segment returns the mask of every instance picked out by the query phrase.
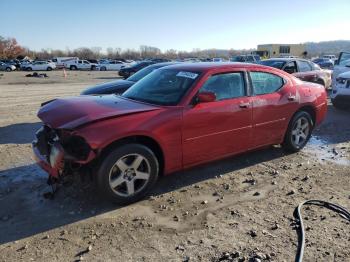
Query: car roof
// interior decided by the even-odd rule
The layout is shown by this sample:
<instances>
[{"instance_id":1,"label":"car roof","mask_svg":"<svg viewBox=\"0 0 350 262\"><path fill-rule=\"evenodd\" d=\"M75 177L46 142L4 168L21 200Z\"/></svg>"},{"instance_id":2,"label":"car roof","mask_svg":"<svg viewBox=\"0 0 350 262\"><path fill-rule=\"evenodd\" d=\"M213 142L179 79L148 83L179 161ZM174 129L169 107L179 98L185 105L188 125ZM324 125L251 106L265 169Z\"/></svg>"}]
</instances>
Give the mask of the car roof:
<instances>
[{"instance_id":1,"label":"car roof","mask_svg":"<svg viewBox=\"0 0 350 262\"><path fill-rule=\"evenodd\" d=\"M202 72L214 70L216 69L239 68L243 69L244 68L252 68L250 67L259 68L270 68L263 65L248 63L225 62L199 62L197 63L180 63L173 65L166 66L166 69L188 70L191 71L198 71Z\"/></svg>"}]
</instances>

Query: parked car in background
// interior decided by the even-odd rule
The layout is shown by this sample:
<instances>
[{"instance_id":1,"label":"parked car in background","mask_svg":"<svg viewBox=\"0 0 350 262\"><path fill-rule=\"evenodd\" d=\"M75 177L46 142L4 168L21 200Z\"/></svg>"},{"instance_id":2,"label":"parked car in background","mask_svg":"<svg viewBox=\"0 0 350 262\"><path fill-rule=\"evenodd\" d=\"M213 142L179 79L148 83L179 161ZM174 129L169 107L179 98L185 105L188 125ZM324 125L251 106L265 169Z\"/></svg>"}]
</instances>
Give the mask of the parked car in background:
<instances>
[{"instance_id":1,"label":"parked car in background","mask_svg":"<svg viewBox=\"0 0 350 262\"><path fill-rule=\"evenodd\" d=\"M152 64L155 64L156 62L148 60L144 61L141 61L137 63L133 64L129 66L124 67L119 70L118 74L124 78L125 79L142 69Z\"/></svg>"},{"instance_id":2,"label":"parked car in background","mask_svg":"<svg viewBox=\"0 0 350 262\"><path fill-rule=\"evenodd\" d=\"M46 61L36 61L25 65L23 68L23 70L30 71L34 70L37 71L50 71L56 68L56 67L55 63Z\"/></svg>"},{"instance_id":3,"label":"parked car in background","mask_svg":"<svg viewBox=\"0 0 350 262\"><path fill-rule=\"evenodd\" d=\"M66 63L64 63L65 68L67 68L71 70L95 70L99 69L99 65L95 63L92 63L87 60L73 60L75 61L70 61Z\"/></svg>"},{"instance_id":4,"label":"parked car in background","mask_svg":"<svg viewBox=\"0 0 350 262\"><path fill-rule=\"evenodd\" d=\"M20 61L17 59L1 59L0 62L2 62L8 65L12 65L16 67L16 69L20 69Z\"/></svg>"},{"instance_id":5,"label":"parked car in background","mask_svg":"<svg viewBox=\"0 0 350 262\"><path fill-rule=\"evenodd\" d=\"M155 184L159 176L169 174L204 163L275 144L282 144L285 149L291 152L296 152L302 149L308 141L314 128L322 122L325 117L327 109L327 95L325 89L320 86L298 80L293 76L277 69L254 64L232 63L189 63L169 66L156 70L135 84L120 96L111 95L101 96L82 96L50 100L43 104L37 115L44 125L36 134L36 138L32 145L36 161L49 175L49 182L54 183L73 173L80 172L84 175L94 175L99 192L108 199L119 204L127 204L142 199Z\"/></svg>"},{"instance_id":6,"label":"parked car in background","mask_svg":"<svg viewBox=\"0 0 350 262\"><path fill-rule=\"evenodd\" d=\"M328 58L315 58L317 59L313 59L312 62L318 65L322 68L327 69L333 69L334 65L334 61Z\"/></svg>"},{"instance_id":7,"label":"parked car in background","mask_svg":"<svg viewBox=\"0 0 350 262\"><path fill-rule=\"evenodd\" d=\"M72 61L76 61L80 59L77 57L56 57L51 60L51 61L55 63L57 68L63 68L65 63L68 63Z\"/></svg>"},{"instance_id":8,"label":"parked car in background","mask_svg":"<svg viewBox=\"0 0 350 262\"><path fill-rule=\"evenodd\" d=\"M176 64L178 62L167 62L163 63L158 63L151 65L148 66L142 69L124 80L121 79L113 81L100 84L97 85L86 89L80 94L82 95L93 95L112 94L116 94L120 95L124 92L135 83L137 82L155 70L159 68L164 67L170 65Z\"/></svg>"},{"instance_id":9,"label":"parked car in background","mask_svg":"<svg viewBox=\"0 0 350 262\"><path fill-rule=\"evenodd\" d=\"M326 89L330 87L331 83L331 74L332 74L330 70L325 70L321 69L318 65L310 61L304 59L294 58L271 58L273 59L268 59L260 61L260 64L272 67L277 68L295 76L304 81L316 83L321 85L325 87Z\"/></svg>"},{"instance_id":10,"label":"parked car in background","mask_svg":"<svg viewBox=\"0 0 350 262\"><path fill-rule=\"evenodd\" d=\"M331 100L334 107L341 109L349 109L350 107L350 71L339 74L336 78L335 83L332 87Z\"/></svg>"},{"instance_id":11,"label":"parked car in background","mask_svg":"<svg viewBox=\"0 0 350 262\"><path fill-rule=\"evenodd\" d=\"M115 70L117 71L121 69L121 68L126 66L127 64L124 63L124 62L116 60L107 60L109 61L104 61L99 64L100 71Z\"/></svg>"},{"instance_id":12,"label":"parked car in background","mask_svg":"<svg viewBox=\"0 0 350 262\"><path fill-rule=\"evenodd\" d=\"M2 62L0 62L0 71L5 71L10 72L16 70L16 66Z\"/></svg>"},{"instance_id":13,"label":"parked car in background","mask_svg":"<svg viewBox=\"0 0 350 262\"><path fill-rule=\"evenodd\" d=\"M334 55L323 55L322 58L324 58L331 59L334 63L337 58L335 55Z\"/></svg>"},{"instance_id":14,"label":"parked car in background","mask_svg":"<svg viewBox=\"0 0 350 262\"><path fill-rule=\"evenodd\" d=\"M342 73L350 71L350 51L348 52L341 52L339 55L339 57L336 62L334 66L332 78L332 86L335 86L337 77Z\"/></svg>"},{"instance_id":15,"label":"parked car in background","mask_svg":"<svg viewBox=\"0 0 350 262\"><path fill-rule=\"evenodd\" d=\"M212 62L224 62L224 59L222 58L214 58L213 57Z\"/></svg>"},{"instance_id":16,"label":"parked car in background","mask_svg":"<svg viewBox=\"0 0 350 262\"><path fill-rule=\"evenodd\" d=\"M238 56L234 56L229 60L232 62L241 62L254 63L258 63L260 60L260 56L258 55L236 55Z\"/></svg>"}]
</instances>

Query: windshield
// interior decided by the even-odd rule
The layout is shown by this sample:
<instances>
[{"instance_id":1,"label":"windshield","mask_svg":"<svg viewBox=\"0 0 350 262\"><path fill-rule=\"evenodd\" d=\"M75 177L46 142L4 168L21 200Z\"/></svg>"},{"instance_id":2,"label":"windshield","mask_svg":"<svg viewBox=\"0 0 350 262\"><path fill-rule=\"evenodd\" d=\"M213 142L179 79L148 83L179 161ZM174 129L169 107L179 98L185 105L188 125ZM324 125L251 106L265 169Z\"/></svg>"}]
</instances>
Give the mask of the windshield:
<instances>
[{"instance_id":1,"label":"windshield","mask_svg":"<svg viewBox=\"0 0 350 262\"><path fill-rule=\"evenodd\" d=\"M135 84L125 92L121 95L123 97L142 102L145 102L158 105L176 105L180 101L183 96L191 87L196 80L199 76L199 72L192 72L179 70L165 69L160 69L154 71Z\"/></svg>"},{"instance_id":2,"label":"windshield","mask_svg":"<svg viewBox=\"0 0 350 262\"><path fill-rule=\"evenodd\" d=\"M282 69L285 63L285 61L271 60L263 60L259 62L261 64L267 66L273 67L278 69Z\"/></svg>"},{"instance_id":3,"label":"windshield","mask_svg":"<svg viewBox=\"0 0 350 262\"><path fill-rule=\"evenodd\" d=\"M137 72L128 78L126 79L129 81L136 82L143 78L147 75L154 71L156 68L153 66L149 66Z\"/></svg>"}]
</instances>

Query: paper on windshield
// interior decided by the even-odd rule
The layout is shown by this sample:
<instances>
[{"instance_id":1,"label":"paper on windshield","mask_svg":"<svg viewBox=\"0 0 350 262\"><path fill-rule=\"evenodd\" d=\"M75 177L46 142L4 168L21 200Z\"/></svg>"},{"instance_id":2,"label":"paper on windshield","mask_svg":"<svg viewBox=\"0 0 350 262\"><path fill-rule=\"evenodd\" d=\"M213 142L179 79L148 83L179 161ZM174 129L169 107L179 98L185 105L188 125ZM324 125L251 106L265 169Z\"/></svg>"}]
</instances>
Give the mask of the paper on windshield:
<instances>
[{"instance_id":1,"label":"paper on windshield","mask_svg":"<svg viewBox=\"0 0 350 262\"><path fill-rule=\"evenodd\" d=\"M198 74L190 72L180 71L176 76L189 78L192 79L193 79L197 78Z\"/></svg>"}]
</instances>

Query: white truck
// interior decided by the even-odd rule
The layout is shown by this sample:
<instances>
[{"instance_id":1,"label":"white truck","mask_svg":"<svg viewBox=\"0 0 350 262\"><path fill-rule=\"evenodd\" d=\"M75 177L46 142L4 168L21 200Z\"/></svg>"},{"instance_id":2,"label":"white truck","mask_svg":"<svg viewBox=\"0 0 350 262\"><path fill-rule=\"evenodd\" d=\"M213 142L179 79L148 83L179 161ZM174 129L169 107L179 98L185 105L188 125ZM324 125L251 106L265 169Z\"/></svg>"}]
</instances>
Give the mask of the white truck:
<instances>
[{"instance_id":1,"label":"white truck","mask_svg":"<svg viewBox=\"0 0 350 262\"><path fill-rule=\"evenodd\" d=\"M64 67L71 70L99 70L99 65L95 63L90 63L89 61L85 60L73 60L75 61L70 61L66 63L64 63Z\"/></svg>"},{"instance_id":2,"label":"white truck","mask_svg":"<svg viewBox=\"0 0 350 262\"><path fill-rule=\"evenodd\" d=\"M79 60L79 58L77 57L56 57L51 60L53 62L54 62L57 68L63 68L65 63L69 63L70 62Z\"/></svg>"}]
</instances>

